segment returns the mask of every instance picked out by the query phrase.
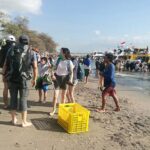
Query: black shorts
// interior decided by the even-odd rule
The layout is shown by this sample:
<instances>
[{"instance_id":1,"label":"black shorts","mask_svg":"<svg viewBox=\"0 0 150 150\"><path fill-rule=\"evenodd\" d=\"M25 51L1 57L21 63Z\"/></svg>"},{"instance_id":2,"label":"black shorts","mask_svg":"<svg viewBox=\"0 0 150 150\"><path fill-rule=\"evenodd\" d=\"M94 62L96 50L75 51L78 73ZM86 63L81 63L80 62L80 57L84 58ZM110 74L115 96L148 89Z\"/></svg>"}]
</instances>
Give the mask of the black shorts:
<instances>
[{"instance_id":1,"label":"black shorts","mask_svg":"<svg viewBox=\"0 0 150 150\"><path fill-rule=\"evenodd\" d=\"M84 69L85 75L87 78L89 76L90 70L88 69Z\"/></svg>"},{"instance_id":2,"label":"black shorts","mask_svg":"<svg viewBox=\"0 0 150 150\"><path fill-rule=\"evenodd\" d=\"M13 83L9 83L10 99L10 110L16 110L23 111L27 111L27 97L28 99L29 92L28 88L20 88L20 85ZM19 95L19 100L18 98Z\"/></svg>"},{"instance_id":3,"label":"black shorts","mask_svg":"<svg viewBox=\"0 0 150 150\"><path fill-rule=\"evenodd\" d=\"M67 89L68 75L66 76L59 76L55 74L56 80L52 81L54 82L54 85L55 89L59 89L66 90Z\"/></svg>"}]
</instances>

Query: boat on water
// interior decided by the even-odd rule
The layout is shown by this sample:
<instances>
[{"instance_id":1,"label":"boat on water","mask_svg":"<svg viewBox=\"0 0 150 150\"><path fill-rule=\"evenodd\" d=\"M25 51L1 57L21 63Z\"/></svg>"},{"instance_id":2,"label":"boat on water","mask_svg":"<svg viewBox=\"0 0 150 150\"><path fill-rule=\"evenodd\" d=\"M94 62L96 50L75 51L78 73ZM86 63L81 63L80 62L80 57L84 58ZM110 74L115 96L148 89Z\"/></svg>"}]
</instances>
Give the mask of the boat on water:
<instances>
[{"instance_id":1,"label":"boat on water","mask_svg":"<svg viewBox=\"0 0 150 150\"><path fill-rule=\"evenodd\" d=\"M138 60L142 60L140 61L150 63L150 53L148 47L146 48L140 48L128 49L120 50L120 49L116 51L115 51L114 55L116 56L116 59L121 59L133 61Z\"/></svg>"},{"instance_id":2,"label":"boat on water","mask_svg":"<svg viewBox=\"0 0 150 150\"><path fill-rule=\"evenodd\" d=\"M91 54L92 59L101 58L105 57L104 56L104 53L102 52L98 52L96 51Z\"/></svg>"}]
</instances>

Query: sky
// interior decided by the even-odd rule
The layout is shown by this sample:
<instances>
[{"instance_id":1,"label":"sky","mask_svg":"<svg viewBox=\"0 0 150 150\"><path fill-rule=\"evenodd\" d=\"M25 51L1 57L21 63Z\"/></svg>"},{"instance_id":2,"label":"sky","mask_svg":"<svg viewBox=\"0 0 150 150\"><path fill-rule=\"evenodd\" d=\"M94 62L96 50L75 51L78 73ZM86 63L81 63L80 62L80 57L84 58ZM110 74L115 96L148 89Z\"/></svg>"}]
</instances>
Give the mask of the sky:
<instances>
[{"instance_id":1,"label":"sky","mask_svg":"<svg viewBox=\"0 0 150 150\"><path fill-rule=\"evenodd\" d=\"M18 0L0 0L0 10L8 13L13 16L19 15L28 17L30 21L29 25L31 29L36 30L39 32L44 32L51 36L60 46L57 48L63 47L67 47L73 52L81 52L104 51L111 50L115 48L123 42L126 42L124 47L145 47L150 46L150 10L149 8L150 4L150 0L86 0L28 0L24 1Z\"/></svg>"}]
</instances>

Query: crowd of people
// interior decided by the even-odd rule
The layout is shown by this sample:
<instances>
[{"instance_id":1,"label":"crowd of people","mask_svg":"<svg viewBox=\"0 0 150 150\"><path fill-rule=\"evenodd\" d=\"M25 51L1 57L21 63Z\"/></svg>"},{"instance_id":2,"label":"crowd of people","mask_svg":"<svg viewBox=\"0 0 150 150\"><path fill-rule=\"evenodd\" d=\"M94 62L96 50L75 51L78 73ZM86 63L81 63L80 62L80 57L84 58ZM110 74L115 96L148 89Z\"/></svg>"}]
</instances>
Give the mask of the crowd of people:
<instances>
[{"instance_id":1,"label":"crowd of people","mask_svg":"<svg viewBox=\"0 0 150 150\"><path fill-rule=\"evenodd\" d=\"M132 60L120 58L119 59L115 59L114 58L113 63L115 66L116 70L120 72L124 71L137 72L150 72L150 64L149 62L139 58L140 59L134 60ZM104 68L103 59L104 58L97 58L95 62L96 72L96 76L98 76L99 67L100 68L104 69L102 68Z\"/></svg>"},{"instance_id":2,"label":"crowd of people","mask_svg":"<svg viewBox=\"0 0 150 150\"><path fill-rule=\"evenodd\" d=\"M138 72L150 72L150 64L148 62L141 59L133 60L135 61L120 59L119 59L114 62L117 70L119 71L123 71Z\"/></svg>"},{"instance_id":3,"label":"crowd of people","mask_svg":"<svg viewBox=\"0 0 150 150\"><path fill-rule=\"evenodd\" d=\"M48 115L53 116L56 111L59 94L61 91L61 103L75 103L74 92L75 88L79 81L84 81L87 85L89 75L91 71L91 62L89 54L82 60L76 57L72 57L69 48L61 48L59 54L55 57L47 55L41 55L38 50L30 46L30 38L26 35L21 35L17 41L14 36L10 35L6 40L6 43L1 47L0 54L0 66L4 70L2 71L4 87L3 93L4 109L9 109L11 114L11 118L12 124L16 125L17 123L16 111L20 111L22 115L22 127L27 127L33 125L27 121L27 102L29 91L29 80L31 80L32 85L38 92L39 98L38 103L45 103L47 100L48 85L52 84L54 88L53 97L53 108ZM116 105L115 111L120 111L119 104L115 89L116 84L114 76L115 74L115 68L113 62L113 55L109 53L105 55L103 63L101 65L101 69L96 73L99 77L99 82L102 93L102 105L101 109L97 109L98 112L105 112L106 96L112 96ZM10 103L8 100L8 90L10 94ZM19 96L19 101L17 100Z\"/></svg>"}]
</instances>

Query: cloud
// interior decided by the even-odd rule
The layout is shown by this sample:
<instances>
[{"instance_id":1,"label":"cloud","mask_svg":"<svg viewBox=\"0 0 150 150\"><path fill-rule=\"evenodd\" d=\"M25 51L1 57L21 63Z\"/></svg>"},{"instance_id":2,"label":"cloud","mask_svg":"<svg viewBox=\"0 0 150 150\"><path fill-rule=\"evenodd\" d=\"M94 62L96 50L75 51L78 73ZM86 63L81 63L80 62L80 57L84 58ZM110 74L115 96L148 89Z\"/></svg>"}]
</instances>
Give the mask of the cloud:
<instances>
[{"instance_id":1,"label":"cloud","mask_svg":"<svg viewBox=\"0 0 150 150\"><path fill-rule=\"evenodd\" d=\"M142 40L145 39L141 36L135 36L134 35L133 40Z\"/></svg>"},{"instance_id":2,"label":"cloud","mask_svg":"<svg viewBox=\"0 0 150 150\"><path fill-rule=\"evenodd\" d=\"M17 12L22 13L26 13L39 14L41 12L42 0L24 0L26 1L20 0L0 0L0 11L3 11L9 13L15 12L19 13Z\"/></svg>"},{"instance_id":3,"label":"cloud","mask_svg":"<svg viewBox=\"0 0 150 150\"><path fill-rule=\"evenodd\" d=\"M124 34L124 37L127 38L130 36L128 34Z\"/></svg>"},{"instance_id":4,"label":"cloud","mask_svg":"<svg viewBox=\"0 0 150 150\"><path fill-rule=\"evenodd\" d=\"M101 31L99 30L95 30L94 32L98 37L101 33Z\"/></svg>"}]
</instances>

